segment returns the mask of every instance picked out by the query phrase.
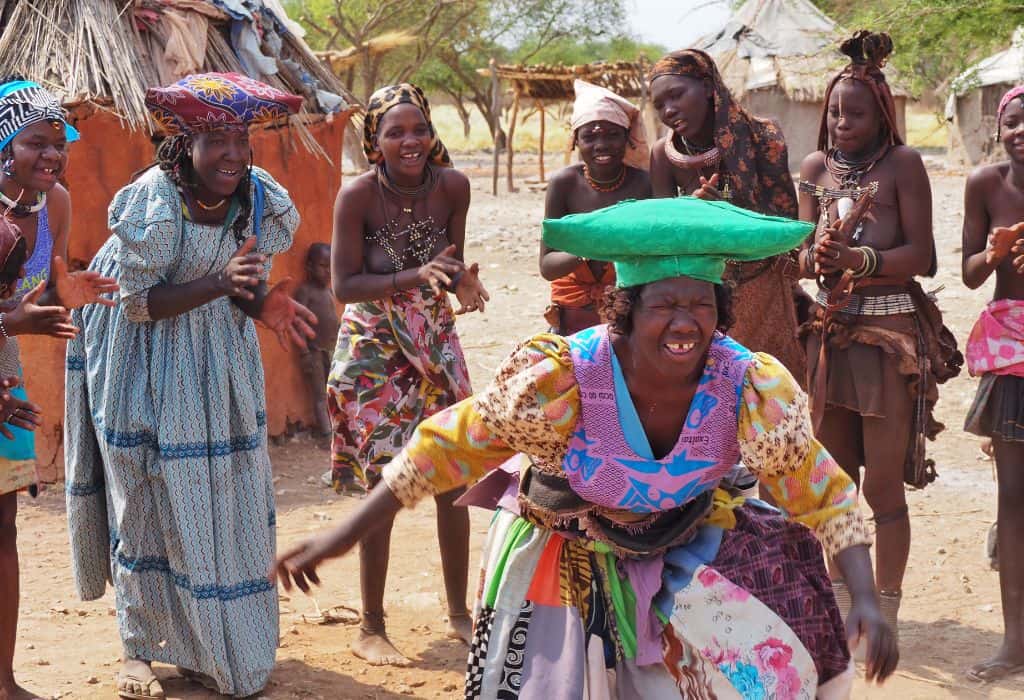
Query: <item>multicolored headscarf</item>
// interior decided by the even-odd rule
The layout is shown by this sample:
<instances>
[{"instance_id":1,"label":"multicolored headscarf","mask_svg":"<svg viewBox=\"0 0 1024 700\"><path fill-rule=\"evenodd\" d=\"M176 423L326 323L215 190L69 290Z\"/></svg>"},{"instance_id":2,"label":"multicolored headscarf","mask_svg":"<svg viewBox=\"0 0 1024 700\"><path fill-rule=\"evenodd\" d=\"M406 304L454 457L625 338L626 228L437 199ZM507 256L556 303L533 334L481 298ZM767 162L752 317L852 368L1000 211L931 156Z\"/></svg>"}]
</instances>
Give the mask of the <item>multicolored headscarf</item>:
<instances>
[{"instance_id":1,"label":"multicolored headscarf","mask_svg":"<svg viewBox=\"0 0 1024 700\"><path fill-rule=\"evenodd\" d=\"M429 103L422 89L412 83L401 83L383 87L374 92L368 100L364 122L363 149L370 163L377 164L384 159L377 143L377 136L380 124L387 111L399 104L412 104L420 109L429 127L431 135L431 142L428 160L436 165L443 167L452 167L452 162L446 148L438 136L431 119Z\"/></svg>"},{"instance_id":2,"label":"multicolored headscarf","mask_svg":"<svg viewBox=\"0 0 1024 700\"><path fill-rule=\"evenodd\" d=\"M870 89L881 114L888 137L888 145L904 145L897 125L895 101L882 69L888 56L894 48L891 39L886 33L875 34L865 30L861 30L842 43L840 51L851 58L850 63L831 79L826 91L819 129L818 150L828 151L830 140L827 121L831 94L841 80L855 80L864 84Z\"/></svg>"},{"instance_id":3,"label":"multicolored headscarf","mask_svg":"<svg viewBox=\"0 0 1024 700\"><path fill-rule=\"evenodd\" d=\"M303 99L242 75L234 73L207 73L190 75L167 87L149 88L145 98L146 105L161 131L168 136L220 130L245 130L250 125L279 119L295 113L300 109Z\"/></svg>"},{"instance_id":4,"label":"multicolored headscarf","mask_svg":"<svg viewBox=\"0 0 1024 700\"><path fill-rule=\"evenodd\" d=\"M1024 85L1019 85L1008 90L1003 96L1000 101L997 112L997 137L1001 130L1001 122L1004 111L1013 99L1021 99L1024 106Z\"/></svg>"},{"instance_id":5,"label":"multicolored headscarf","mask_svg":"<svg viewBox=\"0 0 1024 700\"><path fill-rule=\"evenodd\" d=\"M40 121L47 121L63 125L66 139L70 143L78 140L80 135L76 128L67 123L66 114L60 103L53 94L35 82L19 80L0 85L0 150L6 147L25 127Z\"/></svg>"},{"instance_id":6,"label":"multicolored headscarf","mask_svg":"<svg viewBox=\"0 0 1024 700\"><path fill-rule=\"evenodd\" d=\"M751 115L736 102L722 79L712 57L696 48L672 52L658 60L651 68L648 78L651 84L661 76L678 75L708 81L713 91L713 132L714 144L720 152L724 180L719 187L727 183L732 194L731 201L736 205L765 214L794 218L798 215L796 193L789 170L787 147L781 131L774 122Z\"/></svg>"}]
</instances>

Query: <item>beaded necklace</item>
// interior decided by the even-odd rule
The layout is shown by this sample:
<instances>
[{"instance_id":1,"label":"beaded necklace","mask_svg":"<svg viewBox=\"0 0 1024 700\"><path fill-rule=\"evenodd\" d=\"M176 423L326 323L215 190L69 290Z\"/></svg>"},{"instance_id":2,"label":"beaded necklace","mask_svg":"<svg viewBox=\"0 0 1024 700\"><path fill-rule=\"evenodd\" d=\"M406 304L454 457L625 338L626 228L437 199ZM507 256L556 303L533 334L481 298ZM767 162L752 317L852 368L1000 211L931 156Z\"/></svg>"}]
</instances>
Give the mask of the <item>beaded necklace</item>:
<instances>
[{"instance_id":1,"label":"beaded necklace","mask_svg":"<svg viewBox=\"0 0 1024 700\"><path fill-rule=\"evenodd\" d=\"M432 258L437 242L448 234L445 228L438 229L436 223L430 215L417 220L415 213L416 204L432 191L437 181L436 174L428 163L423 183L413 188L404 187L393 182L382 165L377 165L377 179L383 216L386 223L382 227L366 236L367 240L379 245L384 251L391 263L393 273L404 269L406 261L411 259L419 265L426 264ZM386 191L402 199L411 199L411 206L401 206L401 212L410 215L412 220L405 228L400 228L398 216L389 216ZM403 237L407 239L402 251L397 250L396 242Z\"/></svg>"},{"instance_id":2,"label":"beaded necklace","mask_svg":"<svg viewBox=\"0 0 1024 700\"><path fill-rule=\"evenodd\" d=\"M25 218L40 211L45 207L46 201L46 192L41 192L37 193L35 203L30 205L20 202L20 196L25 192L23 188L17 199L12 199L0 190L0 201L15 218Z\"/></svg>"},{"instance_id":3,"label":"beaded necklace","mask_svg":"<svg viewBox=\"0 0 1024 700\"><path fill-rule=\"evenodd\" d=\"M586 180L589 186L596 191L606 193L618 190L625 182L626 173L627 167L623 165L618 175L613 179L609 181L602 181L595 178L591 175L588 167L584 162L583 167L583 172Z\"/></svg>"}]
</instances>

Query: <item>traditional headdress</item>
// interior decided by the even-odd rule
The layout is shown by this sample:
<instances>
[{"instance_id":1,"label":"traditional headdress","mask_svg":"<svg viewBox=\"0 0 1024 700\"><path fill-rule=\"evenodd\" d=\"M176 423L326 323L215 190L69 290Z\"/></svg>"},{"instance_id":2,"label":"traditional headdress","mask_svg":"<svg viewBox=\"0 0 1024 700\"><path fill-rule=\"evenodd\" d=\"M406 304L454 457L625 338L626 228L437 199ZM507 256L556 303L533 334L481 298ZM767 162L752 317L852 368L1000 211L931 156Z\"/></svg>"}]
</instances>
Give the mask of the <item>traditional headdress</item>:
<instances>
[{"instance_id":1,"label":"traditional headdress","mask_svg":"<svg viewBox=\"0 0 1024 700\"><path fill-rule=\"evenodd\" d=\"M645 128L640 110L628 100L605 88L577 79L574 83L575 98L570 123L575 146L577 130L584 125L596 121L607 121L627 129L629 140L629 148L624 159L626 165L645 170L649 168L650 157Z\"/></svg>"},{"instance_id":2,"label":"traditional headdress","mask_svg":"<svg viewBox=\"0 0 1024 700\"><path fill-rule=\"evenodd\" d=\"M411 104L420 109L429 127L431 135L431 143L428 160L438 166L451 167L452 162L446 148L438 136L431 118L429 103L422 89L412 83L399 83L376 90L369 98L364 119L363 149L370 163L375 164L383 160L383 156L377 144L377 135L380 123L387 111L400 104Z\"/></svg>"},{"instance_id":3,"label":"traditional headdress","mask_svg":"<svg viewBox=\"0 0 1024 700\"><path fill-rule=\"evenodd\" d=\"M1013 99L1020 99L1024 105L1024 85L1019 85L1008 90L1002 97L998 106L997 115L997 137L1001 130L1001 122L1004 111Z\"/></svg>"},{"instance_id":4,"label":"traditional headdress","mask_svg":"<svg viewBox=\"0 0 1024 700\"><path fill-rule=\"evenodd\" d=\"M48 121L63 126L66 138L69 143L77 141L80 136L78 131L67 122L65 112L57 98L50 92L33 81L17 80L0 85L0 150L7 146L19 132L28 126L40 121Z\"/></svg>"},{"instance_id":5,"label":"traditional headdress","mask_svg":"<svg viewBox=\"0 0 1024 700\"><path fill-rule=\"evenodd\" d=\"M237 73L206 73L190 75L169 86L149 89L146 94L145 103L157 125L168 136L229 129L244 130L251 124L276 120L298 112L303 99Z\"/></svg>"},{"instance_id":6,"label":"traditional headdress","mask_svg":"<svg viewBox=\"0 0 1024 700\"><path fill-rule=\"evenodd\" d=\"M679 75L707 81L712 89L713 129L714 146L718 149L724 176L721 188L728 184L732 202L743 207L770 214L795 217L797 213L797 201L789 170L787 149L782 133L773 122L751 115L736 102L722 79L712 57L696 48L672 52L658 60L652 67L648 76L649 84L665 75Z\"/></svg>"},{"instance_id":7,"label":"traditional headdress","mask_svg":"<svg viewBox=\"0 0 1024 700\"><path fill-rule=\"evenodd\" d=\"M686 197L624 201L601 210L545 220L543 224L543 240L549 247L587 258L612 261L616 269L617 287L628 287L673 277L684 276L721 284L727 260L750 261L766 258L791 250L801 244L814 230L814 224L779 217L767 216L720 201Z\"/></svg>"},{"instance_id":8,"label":"traditional headdress","mask_svg":"<svg viewBox=\"0 0 1024 700\"><path fill-rule=\"evenodd\" d=\"M819 130L818 149L826 152L829 146L828 117L828 107L831 95L836 85L843 80L855 80L863 83L871 90L881 114L888 136L888 145L903 145L897 124L895 104L893 96L882 69L893 50L893 43L888 34L860 30L841 44L840 51L850 58L850 63L831 79L826 92Z\"/></svg>"}]
</instances>

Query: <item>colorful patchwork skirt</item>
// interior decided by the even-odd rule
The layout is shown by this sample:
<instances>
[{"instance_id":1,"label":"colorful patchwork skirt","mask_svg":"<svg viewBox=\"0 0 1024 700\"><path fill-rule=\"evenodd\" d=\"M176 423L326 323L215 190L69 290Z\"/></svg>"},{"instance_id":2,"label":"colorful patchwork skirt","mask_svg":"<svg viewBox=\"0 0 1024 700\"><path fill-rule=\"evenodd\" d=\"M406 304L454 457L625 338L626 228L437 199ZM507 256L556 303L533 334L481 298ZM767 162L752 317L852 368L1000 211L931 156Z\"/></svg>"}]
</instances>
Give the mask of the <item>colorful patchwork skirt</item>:
<instances>
[{"instance_id":1,"label":"colorful patchwork skirt","mask_svg":"<svg viewBox=\"0 0 1024 700\"><path fill-rule=\"evenodd\" d=\"M601 543L542 528L507 510L497 510L485 546L465 688L465 698L544 698L548 700L623 698L752 699L847 698L854 677L843 624L834 600L820 545L807 527L785 520L777 511L752 500L734 509L728 528L704 524L690 543L649 559L626 559Z\"/></svg>"}]
</instances>

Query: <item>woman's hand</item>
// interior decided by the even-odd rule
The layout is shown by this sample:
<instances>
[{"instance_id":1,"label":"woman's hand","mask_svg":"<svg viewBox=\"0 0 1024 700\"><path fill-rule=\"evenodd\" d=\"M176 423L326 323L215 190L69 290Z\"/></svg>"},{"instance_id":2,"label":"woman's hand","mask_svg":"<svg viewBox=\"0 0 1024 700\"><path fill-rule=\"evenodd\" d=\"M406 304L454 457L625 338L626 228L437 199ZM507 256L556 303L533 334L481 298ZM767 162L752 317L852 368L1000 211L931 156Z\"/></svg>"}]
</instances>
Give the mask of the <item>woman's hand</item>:
<instances>
[{"instance_id":1,"label":"woman's hand","mask_svg":"<svg viewBox=\"0 0 1024 700\"><path fill-rule=\"evenodd\" d=\"M709 179L701 175L699 179L700 187L693 192L692 196L707 200L722 200L724 197L721 191L717 189L719 178L719 174L715 173Z\"/></svg>"},{"instance_id":2,"label":"woman's hand","mask_svg":"<svg viewBox=\"0 0 1024 700\"><path fill-rule=\"evenodd\" d=\"M292 292L297 283L289 276L278 283L268 291L264 299L257 319L276 334L279 342L285 350L289 350L289 342L298 349L307 349L307 339L315 338L316 333L313 327L317 324L316 316L307 308L292 298Z\"/></svg>"},{"instance_id":3,"label":"woman's hand","mask_svg":"<svg viewBox=\"0 0 1024 700\"><path fill-rule=\"evenodd\" d=\"M460 306L455 312L457 315L478 310L482 313L485 309L485 302L489 300L489 295L479 278L479 263L471 263L459 277L454 291Z\"/></svg>"},{"instance_id":4,"label":"woman's hand","mask_svg":"<svg viewBox=\"0 0 1024 700\"><path fill-rule=\"evenodd\" d=\"M249 237L241 245L218 276L218 284L226 296L238 297L247 300L253 300L255 295L252 290L259 285L260 276L263 272L263 264L266 259L264 255L252 252L257 242L255 237Z\"/></svg>"},{"instance_id":5,"label":"woman's hand","mask_svg":"<svg viewBox=\"0 0 1024 700\"><path fill-rule=\"evenodd\" d=\"M899 660L899 653L893 632L884 618L875 597L865 595L855 596L846 623L851 651L862 641L866 640L867 646L865 658L866 663L865 678L868 682L883 683L895 670Z\"/></svg>"},{"instance_id":6,"label":"woman's hand","mask_svg":"<svg viewBox=\"0 0 1024 700\"><path fill-rule=\"evenodd\" d=\"M31 431L42 424L41 408L32 402L14 397L9 390L19 385L19 378L11 376L0 379L0 434L10 440L15 438L6 425L9 425Z\"/></svg>"},{"instance_id":7,"label":"woman's hand","mask_svg":"<svg viewBox=\"0 0 1024 700\"><path fill-rule=\"evenodd\" d=\"M23 335L45 335L67 340L73 339L80 330L73 325L68 311L63 306L40 306L35 303L45 291L46 281L44 280L24 296L14 309L4 314L4 327L8 336Z\"/></svg>"},{"instance_id":8,"label":"woman's hand","mask_svg":"<svg viewBox=\"0 0 1024 700\"><path fill-rule=\"evenodd\" d=\"M859 269L865 263L864 254L842 243L835 239L836 230L834 225L826 229L821 239L812 246L816 268L823 274L841 273L848 269Z\"/></svg>"},{"instance_id":9,"label":"woman's hand","mask_svg":"<svg viewBox=\"0 0 1024 700\"><path fill-rule=\"evenodd\" d=\"M100 295L117 293L120 289L116 279L102 276L98 273L93 271L79 271L69 274L66 262L59 255L53 258L52 270L58 299L65 309L70 309L80 308L86 305L96 303L111 307L116 305L116 300L104 297Z\"/></svg>"},{"instance_id":10,"label":"woman's hand","mask_svg":"<svg viewBox=\"0 0 1024 700\"><path fill-rule=\"evenodd\" d=\"M456 275L465 271L466 267L463 262L453 257L456 251L456 246L452 243L439 253L431 260L417 269L417 276L420 284L429 284L434 293L439 295L451 285L451 281Z\"/></svg>"},{"instance_id":11,"label":"woman's hand","mask_svg":"<svg viewBox=\"0 0 1024 700\"><path fill-rule=\"evenodd\" d=\"M1024 238L1018 238L1013 244L1010 250L1010 254L1014 255L1012 262L1015 271L1019 274L1024 274Z\"/></svg>"},{"instance_id":12,"label":"woman's hand","mask_svg":"<svg viewBox=\"0 0 1024 700\"><path fill-rule=\"evenodd\" d=\"M338 547L336 532L330 531L305 540L279 556L276 563L269 576L272 583L279 580L285 591L290 591L293 584L305 593L309 593L310 583L321 585L316 569L324 560L344 555L351 547Z\"/></svg>"}]
</instances>

